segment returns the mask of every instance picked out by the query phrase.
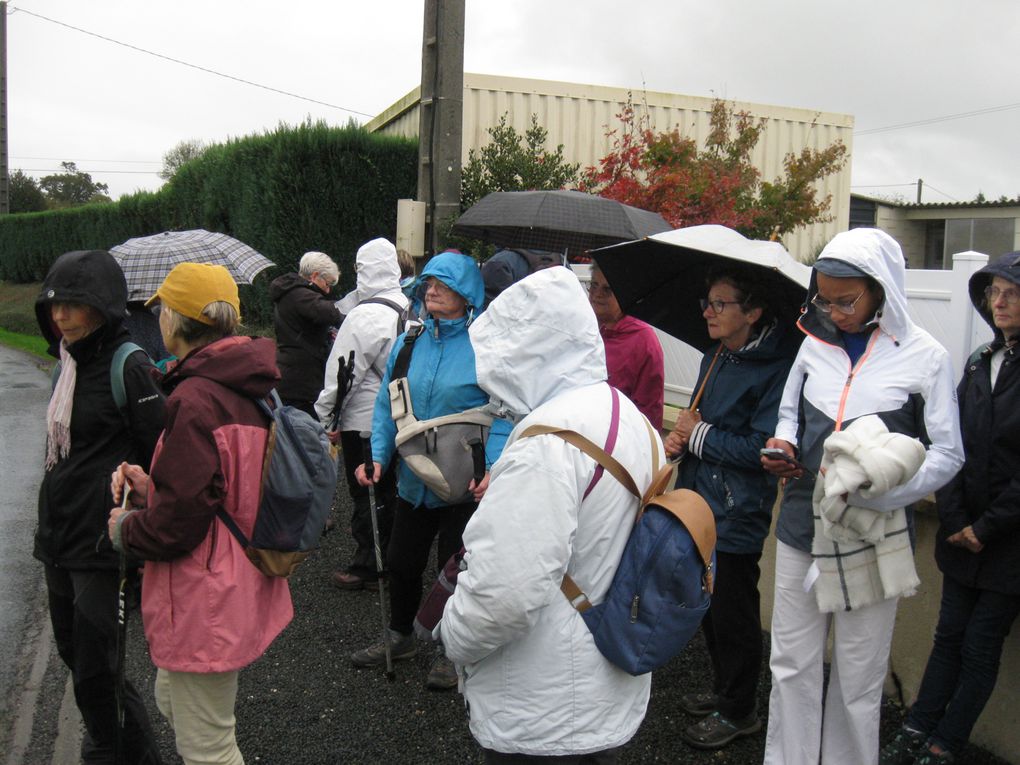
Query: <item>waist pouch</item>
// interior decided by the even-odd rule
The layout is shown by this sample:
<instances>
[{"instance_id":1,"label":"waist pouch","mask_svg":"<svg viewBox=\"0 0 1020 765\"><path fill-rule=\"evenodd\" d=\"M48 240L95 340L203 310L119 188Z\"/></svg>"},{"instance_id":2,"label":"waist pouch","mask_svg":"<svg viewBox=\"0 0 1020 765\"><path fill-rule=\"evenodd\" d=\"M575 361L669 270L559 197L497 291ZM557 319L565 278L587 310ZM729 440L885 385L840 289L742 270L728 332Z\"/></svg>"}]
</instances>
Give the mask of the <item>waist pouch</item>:
<instances>
[{"instance_id":1,"label":"waist pouch","mask_svg":"<svg viewBox=\"0 0 1020 765\"><path fill-rule=\"evenodd\" d=\"M444 502L455 505L473 498L468 487L474 475L474 454L483 449L488 438L493 418L481 407L426 420L414 418L406 377L391 381L389 388L392 415L398 427L395 444L400 457L411 471Z\"/></svg>"}]
</instances>

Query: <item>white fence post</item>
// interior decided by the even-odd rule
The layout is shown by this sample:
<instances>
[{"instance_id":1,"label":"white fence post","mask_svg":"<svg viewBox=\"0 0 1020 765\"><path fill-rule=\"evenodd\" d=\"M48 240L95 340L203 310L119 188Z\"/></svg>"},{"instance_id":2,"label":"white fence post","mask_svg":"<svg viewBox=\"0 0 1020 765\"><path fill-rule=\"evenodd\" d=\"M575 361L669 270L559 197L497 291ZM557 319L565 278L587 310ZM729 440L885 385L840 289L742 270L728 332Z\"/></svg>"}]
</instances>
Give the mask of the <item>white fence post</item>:
<instances>
[{"instance_id":1,"label":"white fence post","mask_svg":"<svg viewBox=\"0 0 1020 765\"><path fill-rule=\"evenodd\" d=\"M952 288L950 306L950 312L953 319L951 326L958 328L951 333L949 340L951 344L949 348L955 372L960 375L971 352L988 334L987 326L972 305L968 290L969 278L988 262L988 255L974 251L966 251L952 255Z\"/></svg>"}]
</instances>

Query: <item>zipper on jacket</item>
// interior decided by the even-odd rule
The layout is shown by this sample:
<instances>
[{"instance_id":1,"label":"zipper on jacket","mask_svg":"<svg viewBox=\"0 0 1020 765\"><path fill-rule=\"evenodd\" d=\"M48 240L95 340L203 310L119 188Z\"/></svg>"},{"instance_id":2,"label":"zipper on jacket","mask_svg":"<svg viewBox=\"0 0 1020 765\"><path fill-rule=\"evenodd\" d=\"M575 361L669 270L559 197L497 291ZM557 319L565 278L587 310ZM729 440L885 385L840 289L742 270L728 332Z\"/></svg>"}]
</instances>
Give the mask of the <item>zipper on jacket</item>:
<instances>
[{"instance_id":1,"label":"zipper on jacket","mask_svg":"<svg viewBox=\"0 0 1020 765\"><path fill-rule=\"evenodd\" d=\"M870 354L881 332L880 328L873 332L865 351L855 364L852 365L846 380L842 391L835 421L834 432L840 431L842 426L846 403L853 380Z\"/></svg>"}]
</instances>

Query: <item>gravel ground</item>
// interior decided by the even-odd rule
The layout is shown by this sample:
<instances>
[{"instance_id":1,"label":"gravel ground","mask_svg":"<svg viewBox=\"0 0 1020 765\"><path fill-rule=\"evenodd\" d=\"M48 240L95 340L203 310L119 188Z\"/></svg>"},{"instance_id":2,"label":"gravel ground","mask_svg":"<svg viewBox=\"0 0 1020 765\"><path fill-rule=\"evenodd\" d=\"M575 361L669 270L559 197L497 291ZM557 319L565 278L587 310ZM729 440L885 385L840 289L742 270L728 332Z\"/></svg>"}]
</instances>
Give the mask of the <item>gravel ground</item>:
<instances>
[{"instance_id":1,"label":"gravel ground","mask_svg":"<svg viewBox=\"0 0 1020 765\"><path fill-rule=\"evenodd\" d=\"M346 492L341 485L336 529L324 538L322 548L305 562L291 580L296 618L260 661L242 671L236 712L239 744L248 764L291 765L338 763L481 763L480 753L468 730L463 701L456 692L431 692L422 686L435 650L424 643L417 658L396 664L397 681L388 683L382 671L352 669L348 655L380 635L379 597L370 591L342 592L333 587L328 577L352 549L345 527L348 516ZM758 764L763 758L764 733L738 740L720 752L697 752L680 741L682 729L696 720L678 711L678 696L690 690L707 688L711 678L709 662L700 633L683 654L655 674L649 711L638 735L624 748L623 763ZM180 763L173 746L173 734L152 703L153 672L141 634L139 616L132 615L128 671L148 701L166 763ZM900 708L890 703L883 709L883 742L889 739L901 718ZM977 765L1009 765L972 746L961 762ZM769 683L766 667L762 677L759 702L764 721Z\"/></svg>"}]
</instances>

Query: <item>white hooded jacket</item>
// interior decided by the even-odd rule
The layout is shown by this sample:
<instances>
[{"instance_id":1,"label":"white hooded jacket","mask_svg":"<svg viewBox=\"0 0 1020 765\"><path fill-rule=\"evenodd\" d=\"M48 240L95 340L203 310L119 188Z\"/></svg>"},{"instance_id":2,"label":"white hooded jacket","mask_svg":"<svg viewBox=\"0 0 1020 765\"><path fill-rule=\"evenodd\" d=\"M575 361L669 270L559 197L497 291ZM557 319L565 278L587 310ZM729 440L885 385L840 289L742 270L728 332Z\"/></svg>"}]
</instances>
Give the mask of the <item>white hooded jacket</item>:
<instances>
[{"instance_id":1,"label":"white hooded jacket","mask_svg":"<svg viewBox=\"0 0 1020 765\"><path fill-rule=\"evenodd\" d=\"M448 656L462 668L463 690L470 709L470 729L481 746L498 751L545 755L585 754L622 745L634 735L644 717L650 690L650 675L634 677L614 666L600 654L583 620L558 588L567 571L596 605L604 599L634 521L638 501L606 472L583 499L597 471L594 460L553 434L517 439L530 424L561 425L577 431L602 447L611 425L611 390L606 382L605 354L596 321L577 278L567 268L555 267L529 276L500 295L470 328L479 386L520 419L492 470L490 486L463 534L467 567L446 607L439 630ZM613 453L643 489L652 480L653 446L644 418L627 398L620 395L619 430ZM654 447L662 464L662 447L657 438Z\"/></svg>"},{"instance_id":2,"label":"white hooded jacket","mask_svg":"<svg viewBox=\"0 0 1020 765\"><path fill-rule=\"evenodd\" d=\"M356 255L357 289L348 296L357 295L339 330L327 360L322 390L314 407L320 420L327 428L337 394L337 374L340 357L346 362L350 353L354 351L354 374L351 388L343 400L340 416L339 431L371 431L374 405L394 338L403 331L398 313L386 304L362 302L371 298L383 298L406 309L407 299L399 288L400 272L394 245L384 238L378 238L363 244Z\"/></svg>"}]
</instances>

